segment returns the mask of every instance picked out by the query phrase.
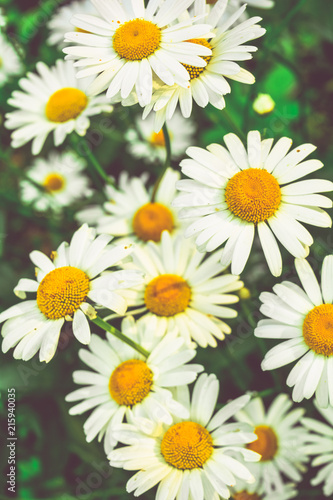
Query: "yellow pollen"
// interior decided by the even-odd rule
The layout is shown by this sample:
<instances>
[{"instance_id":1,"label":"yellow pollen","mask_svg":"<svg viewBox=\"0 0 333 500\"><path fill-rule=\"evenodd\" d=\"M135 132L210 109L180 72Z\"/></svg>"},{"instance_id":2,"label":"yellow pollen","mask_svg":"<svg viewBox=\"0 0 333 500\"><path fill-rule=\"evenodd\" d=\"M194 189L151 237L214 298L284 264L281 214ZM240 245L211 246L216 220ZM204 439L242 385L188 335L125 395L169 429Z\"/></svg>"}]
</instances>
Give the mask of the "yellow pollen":
<instances>
[{"instance_id":1,"label":"yellow pollen","mask_svg":"<svg viewBox=\"0 0 333 500\"><path fill-rule=\"evenodd\" d=\"M65 179L60 174L54 173L49 173L44 180L43 185L46 191L51 192L58 192L62 190L65 186Z\"/></svg>"},{"instance_id":2,"label":"yellow pollen","mask_svg":"<svg viewBox=\"0 0 333 500\"><path fill-rule=\"evenodd\" d=\"M0 56L0 69L3 65L3 60Z\"/></svg>"},{"instance_id":3,"label":"yellow pollen","mask_svg":"<svg viewBox=\"0 0 333 500\"><path fill-rule=\"evenodd\" d=\"M37 291L37 304L41 312L49 319L57 319L72 315L86 299L88 293L90 288L90 281L87 275L81 270L77 268L69 266L57 268L47 274L41 282Z\"/></svg>"},{"instance_id":4,"label":"yellow pollen","mask_svg":"<svg viewBox=\"0 0 333 500\"><path fill-rule=\"evenodd\" d=\"M141 361L142 360L131 359L120 364L113 372L109 381L109 390L112 397L119 405L132 406L142 401L150 392L153 381L153 374L145 362Z\"/></svg>"},{"instance_id":5,"label":"yellow pollen","mask_svg":"<svg viewBox=\"0 0 333 500\"><path fill-rule=\"evenodd\" d=\"M307 315L303 324L303 335L305 343L316 353L328 357L333 355L333 304L323 304L313 308Z\"/></svg>"},{"instance_id":6,"label":"yellow pollen","mask_svg":"<svg viewBox=\"0 0 333 500\"><path fill-rule=\"evenodd\" d=\"M163 438L161 444L161 452L166 462L177 469L193 469L201 467L210 457L213 451L213 440L206 428L197 423L190 421L186 421L174 425L168 429Z\"/></svg>"},{"instance_id":7,"label":"yellow pollen","mask_svg":"<svg viewBox=\"0 0 333 500\"><path fill-rule=\"evenodd\" d=\"M258 439L251 443L247 444L247 449L251 450L261 455L261 461L268 461L272 459L275 455L278 449L278 443L277 438L275 433L271 427L264 425L262 425L255 428L255 433L258 437Z\"/></svg>"},{"instance_id":8,"label":"yellow pollen","mask_svg":"<svg viewBox=\"0 0 333 500\"><path fill-rule=\"evenodd\" d=\"M81 33L86 33L91 34L91 32L77 27L75 27L75 31Z\"/></svg>"},{"instance_id":9,"label":"yellow pollen","mask_svg":"<svg viewBox=\"0 0 333 500\"><path fill-rule=\"evenodd\" d=\"M183 64L190 76L190 80L194 79L200 76L201 73L205 70L207 66L203 67L197 67L185 64ZM190 39L186 41L188 42L198 44L206 47L212 49L212 46L204 39ZM202 59L208 64L211 59L212 56L201 56Z\"/></svg>"},{"instance_id":10,"label":"yellow pollen","mask_svg":"<svg viewBox=\"0 0 333 500\"><path fill-rule=\"evenodd\" d=\"M77 118L87 106L88 102L88 99L85 93L76 88L69 87L58 90L51 95L46 105L45 111L48 121L60 123L66 122L69 120Z\"/></svg>"},{"instance_id":11,"label":"yellow pollen","mask_svg":"<svg viewBox=\"0 0 333 500\"><path fill-rule=\"evenodd\" d=\"M255 493L248 493L248 492L244 490L244 491L234 494L232 498L235 500L261 500L261 497Z\"/></svg>"},{"instance_id":12,"label":"yellow pollen","mask_svg":"<svg viewBox=\"0 0 333 500\"><path fill-rule=\"evenodd\" d=\"M156 242L160 241L162 232L165 230L172 232L174 225L173 215L167 207L159 203L147 203L136 212L133 219L133 229L138 238L144 241L148 241L151 240Z\"/></svg>"},{"instance_id":13,"label":"yellow pollen","mask_svg":"<svg viewBox=\"0 0 333 500\"><path fill-rule=\"evenodd\" d=\"M249 168L234 175L229 181L225 190L225 200L231 212L243 220L257 224L272 217L279 207L281 202L281 190L276 178L265 170L254 168Z\"/></svg>"},{"instance_id":14,"label":"yellow pollen","mask_svg":"<svg viewBox=\"0 0 333 500\"><path fill-rule=\"evenodd\" d=\"M121 58L124 58L132 61L145 59L154 53L159 47L161 39L161 31L159 27L152 22L142 19L135 19L124 23L118 28L113 36L113 48Z\"/></svg>"},{"instance_id":15,"label":"yellow pollen","mask_svg":"<svg viewBox=\"0 0 333 500\"><path fill-rule=\"evenodd\" d=\"M146 287L144 298L147 309L158 316L164 316L168 317L173 316L182 312L186 309L190 301L191 295L191 289L185 280L179 276L170 274L164 274L153 279Z\"/></svg>"}]
</instances>

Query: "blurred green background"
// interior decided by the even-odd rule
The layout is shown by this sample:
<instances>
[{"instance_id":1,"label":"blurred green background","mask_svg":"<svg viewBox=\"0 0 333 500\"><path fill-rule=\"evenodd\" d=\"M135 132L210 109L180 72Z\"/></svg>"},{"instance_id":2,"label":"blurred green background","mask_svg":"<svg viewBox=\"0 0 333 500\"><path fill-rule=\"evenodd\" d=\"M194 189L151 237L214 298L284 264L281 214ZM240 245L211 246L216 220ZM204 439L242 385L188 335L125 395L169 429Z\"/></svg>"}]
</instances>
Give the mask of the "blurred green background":
<instances>
[{"instance_id":1,"label":"blurred green background","mask_svg":"<svg viewBox=\"0 0 333 500\"><path fill-rule=\"evenodd\" d=\"M213 142L222 142L223 135L231 131L238 133L257 129L266 137L292 137L295 145L310 141L319 148L312 156L324 162L325 167L314 176L333 180L333 2L326 0L276 0L276 7L268 11L249 9L250 13L264 17L262 23L268 34L254 43L260 48L246 67L255 74L257 82L252 87L232 82L232 94L226 97L227 113L210 107L203 110L195 108L192 118L197 124L196 146L205 146ZM83 366L76 355L80 345L72 339L71 330L65 329L62 334L59 352L49 365L40 364L36 358L26 363L13 360L11 352L6 355L0 354L0 434L5 441L7 433L6 399L8 387L15 387L17 399L18 470L17 479L17 499L119 499L132 497L125 492L125 482L131 474L109 468L101 444L85 442L82 426L86 416L70 417L68 411L70 405L64 402L64 396L75 388L72 379L72 372ZM19 201L18 180L31 162L30 144L18 150L9 149L9 133L1 126L0 158L0 311L18 302L12 291L20 277L33 277L33 267L27 256L32 249L39 249L48 254L63 240L69 240L76 226L73 217L79 205L67 209L64 216L56 218L39 214ZM276 281L268 272L262 253L257 244L258 252L253 252L242 277L252 297L239 303L239 318L232 321L233 333L215 349L199 349L197 359L220 379L220 405L248 390L263 392L267 404L280 392L290 392L285 383L289 367L262 374L259 363L273 342L253 338L253 329L260 317L258 296L262 290L270 290ZM0 0L8 19L7 33L11 36L28 70L33 70L38 59L50 64L63 55L45 43L48 33L46 24L55 9L67 2L22 0ZM130 157L122 138L129 125L140 112L137 108L126 109L118 107L107 122L101 125L101 117L93 118L91 130L102 134L103 140L94 151L108 173L115 175L124 169L134 174L150 169L154 180L159 169L158 165L152 167ZM324 256L332 251L332 231L310 228L315 240L309 260L318 273ZM259 116L252 110L252 104L258 93L270 93L276 104L275 110L267 116ZM324 498L320 488L312 488L309 481L318 471L310 469L299 489L299 499ZM17 88L17 80L13 79L0 89L0 125L8 109L7 100L13 90ZM0 500L6 498L5 476L7 463L7 451L4 440L0 448ZM282 279L296 280L292 257L283 251L284 269ZM310 401L303 405L309 415L318 417ZM44 157L52 146L50 137L41 153ZM140 498L153 500L155 492L149 492Z\"/></svg>"}]
</instances>

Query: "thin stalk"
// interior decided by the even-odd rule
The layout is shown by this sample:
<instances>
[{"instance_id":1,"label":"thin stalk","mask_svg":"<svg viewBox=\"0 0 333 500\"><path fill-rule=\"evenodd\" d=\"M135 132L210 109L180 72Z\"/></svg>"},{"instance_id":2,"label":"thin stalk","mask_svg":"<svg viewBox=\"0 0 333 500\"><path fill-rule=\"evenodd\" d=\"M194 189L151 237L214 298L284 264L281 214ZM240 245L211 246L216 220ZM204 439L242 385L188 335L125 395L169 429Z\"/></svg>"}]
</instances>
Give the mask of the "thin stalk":
<instances>
[{"instance_id":1,"label":"thin stalk","mask_svg":"<svg viewBox=\"0 0 333 500\"><path fill-rule=\"evenodd\" d=\"M246 135L245 134L242 130L235 122L225 107L222 112L226 122L227 122L227 124L231 126L233 130L238 136L244 140L246 139Z\"/></svg>"},{"instance_id":2,"label":"thin stalk","mask_svg":"<svg viewBox=\"0 0 333 500\"><path fill-rule=\"evenodd\" d=\"M92 151L87 142L85 138L77 139L72 133L71 139L75 146L78 154L87 158L90 164L94 169L102 180L106 183L110 185L114 186L114 183L106 173L104 169L95 156Z\"/></svg>"},{"instance_id":3,"label":"thin stalk","mask_svg":"<svg viewBox=\"0 0 333 500\"><path fill-rule=\"evenodd\" d=\"M93 323L110 333L134 349L147 358L151 354L141 346L126 336L121 332L98 316L96 318L92 320Z\"/></svg>"},{"instance_id":4,"label":"thin stalk","mask_svg":"<svg viewBox=\"0 0 333 500\"><path fill-rule=\"evenodd\" d=\"M164 123L163 128L162 127L164 137L166 152L166 158L164 163L163 170L156 182L153 190L152 195L151 201L154 202L155 200L156 194L162 178L166 170L170 165L171 159L171 142L170 137L166 123Z\"/></svg>"}]
</instances>

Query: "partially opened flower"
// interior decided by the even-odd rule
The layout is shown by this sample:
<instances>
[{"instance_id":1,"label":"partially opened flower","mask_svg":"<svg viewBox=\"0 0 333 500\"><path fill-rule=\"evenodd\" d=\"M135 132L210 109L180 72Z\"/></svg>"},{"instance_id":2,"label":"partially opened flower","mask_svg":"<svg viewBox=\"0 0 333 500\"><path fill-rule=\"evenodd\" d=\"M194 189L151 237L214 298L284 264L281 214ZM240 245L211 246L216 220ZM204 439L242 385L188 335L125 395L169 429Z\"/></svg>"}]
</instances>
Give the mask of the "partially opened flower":
<instances>
[{"instance_id":1,"label":"partially opened flower","mask_svg":"<svg viewBox=\"0 0 333 500\"><path fill-rule=\"evenodd\" d=\"M75 14L90 14L99 17L97 11L92 4L90 0L84 0L76 1L76 0L59 8L52 16L47 25L50 32L47 42L50 45L55 45L61 50L65 45L64 40L65 34L73 29L71 22L71 20ZM79 33L80 29L78 29Z\"/></svg>"},{"instance_id":2,"label":"partially opened flower","mask_svg":"<svg viewBox=\"0 0 333 500\"><path fill-rule=\"evenodd\" d=\"M84 197L91 195L92 191L89 187L89 178L82 172L86 167L86 161L71 151L60 153L54 152L50 153L46 160L40 157L35 160L33 164L26 172L27 179L20 180L21 198L23 202L32 204L37 211L45 211L49 209L55 212L59 212L64 207Z\"/></svg>"},{"instance_id":3,"label":"partially opened flower","mask_svg":"<svg viewBox=\"0 0 333 500\"><path fill-rule=\"evenodd\" d=\"M106 308L123 315L127 308L127 303L119 293L120 289L135 285L142 280L142 274L131 271L110 271L104 276L99 276L103 271L117 264L132 252L131 245L108 246L112 236L102 235L96 238L94 230L85 225L75 232L69 245L64 241L53 254L51 259L39 251L34 251L29 255L36 268L36 280L21 279L14 290L15 294L22 299L26 299L26 292L32 292L37 294L36 298L11 307L0 314L0 323L5 322L2 329L2 351L6 352L15 346L14 355L16 359L28 360L39 350L39 360L49 362L55 354L62 326L67 321L72 322L73 334L82 344L90 344L90 326L87 317L96 318L96 311L92 304Z\"/></svg>"},{"instance_id":4,"label":"partially opened flower","mask_svg":"<svg viewBox=\"0 0 333 500\"><path fill-rule=\"evenodd\" d=\"M163 131L161 129L158 133L154 132L154 116L150 115L147 119L143 120L140 118L136 120L136 129L130 129L126 134L126 138L128 142L128 149L135 157L142 158L149 162L164 161L166 154L166 145ZM168 123L168 130L170 138L172 158L178 158L182 156L187 148L193 143L193 139L196 127L193 120L185 120L179 112L175 112L172 118Z\"/></svg>"},{"instance_id":5,"label":"partially opened flower","mask_svg":"<svg viewBox=\"0 0 333 500\"><path fill-rule=\"evenodd\" d=\"M308 460L307 456L299 449L306 441L308 432L303 426L297 425L305 410L301 408L292 409L293 403L286 394L281 394L275 398L266 412L262 399L258 397L250 401L246 407L236 414L236 420L254 426L257 439L249 444L247 448L261 454L261 459L257 463L249 465L249 469L255 478L255 482L249 488L248 492L259 491L264 492L268 497L280 499L279 494L284 492L287 483L291 481L298 482L302 480L302 474L306 469L305 464Z\"/></svg>"},{"instance_id":6,"label":"partially opened flower","mask_svg":"<svg viewBox=\"0 0 333 500\"><path fill-rule=\"evenodd\" d=\"M149 434L144 427L133 425L124 424L114 433L118 440L128 446L114 450L109 456L111 466L138 471L127 483L127 491L135 496L139 496L158 484L156 498L191 500L192 499L210 499L230 498L230 486L234 486L237 477L249 483L255 480L243 461L257 461L260 455L242 446L256 438L252 427L245 423L228 423L229 419L249 401L250 397L246 395L242 396L227 404L213 416L219 389L219 382L214 375L202 374L195 384L191 403L187 386L178 391L180 400L189 409L189 419L175 419L171 425L159 425ZM237 452L244 458L234 459Z\"/></svg>"},{"instance_id":7,"label":"partially opened flower","mask_svg":"<svg viewBox=\"0 0 333 500\"><path fill-rule=\"evenodd\" d=\"M320 287L313 271L306 259L295 259L296 271L304 289L289 281L285 281L272 287L275 293L263 292L259 298L263 303L259 311L270 318L259 321L254 336L273 339L278 339L282 341L267 353L262 363L262 370L271 370L288 364L298 360L287 378L287 386L294 387L292 396L295 402L300 402L304 398L309 399L315 394L320 407L333 406L333 255L325 257L322 268L321 287Z\"/></svg>"},{"instance_id":8,"label":"partially opened flower","mask_svg":"<svg viewBox=\"0 0 333 500\"><path fill-rule=\"evenodd\" d=\"M73 22L75 26L90 33L77 32L67 33L64 41L75 42L78 46L65 47L64 52L77 60L76 66L83 68L78 73L78 77L99 74L89 88L90 95L95 95L107 90L107 96L111 98L120 93L122 98L127 98L133 89L141 106L148 104L151 100L153 81L155 75L168 85L179 84L186 87L189 79L189 75L183 64L192 64L205 67L206 63L200 56L208 56L212 53L208 47L189 42L192 38L209 36L211 25L199 24L193 25L192 18L183 23L176 23L178 16L195 0L169 0L163 1L149 0L146 8L143 0L131 0L123 3L118 0L91 0L103 19L97 19L92 16L84 15L75 16Z\"/></svg>"},{"instance_id":9,"label":"partially opened flower","mask_svg":"<svg viewBox=\"0 0 333 500\"><path fill-rule=\"evenodd\" d=\"M0 33L0 86L3 86L11 76L20 74L23 70L23 66L18 55L11 44L9 43L4 35Z\"/></svg>"},{"instance_id":10,"label":"partially opened flower","mask_svg":"<svg viewBox=\"0 0 333 500\"><path fill-rule=\"evenodd\" d=\"M173 206L183 209L178 213L181 218L196 217L195 221L185 231L185 237L196 235L196 244L201 251L212 251L226 243L222 251L221 263L226 266L230 264L232 273L240 274L243 270L250 254L256 229L271 273L278 277L282 271L282 258L276 239L295 257L305 258L314 240L309 232L300 222L320 227L331 227L332 221L328 214L319 207L328 208L332 207L332 201L328 198L316 193L333 191L333 183L327 180L313 179L298 181L302 177L321 168L323 164L317 160L302 161L316 149L312 144L304 144L288 152L292 144L291 139L281 138L272 149L273 139L261 139L259 131L252 131L248 133L247 151L237 135L230 133L223 137L227 148L217 144L211 144L206 149L191 147L186 151L190 158L181 161L182 172L192 180L179 180L177 187L181 193L175 200Z\"/></svg>"},{"instance_id":11,"label":"partially opened flower","mask_svg":"<svg viewBox=\"0 0 333 500\"><path fill-rule=\"evenodd\" d=\"M168 232L163 231L160 245L150 242L144 246L137 245L132 255L134 262L127 265L146 274L145 283L136 287L137 295L131 304L139 307L138 311L145 314L140 320L150 322L153 316L158 319L156 335L162 337L165 333L169 325L178 327L179 333L189 344L192 339L202 347L217 346L216 338L223 341L225 334L231 333L231 328L220 318L233 318L237 316L237 312L228 306L239 301L238 295L228 293L241 289L243 284L237 276L221 273L226 269L219 264L220 253L213 253L208 259L204 261L205 254L198 252L191 240L185 240L182 235L171 236Z\"/></svg>"},{"instance_id":12,"label":"partially opened flower","mask_svg":"<svg viewBox=\"0 0 333 500\"><path fill-rule=\"evenodd\" d=\"M314 467L321 467L316 476L316 477L311 480L311 484L314 486L324 483L323 488L323 492L326 497L332 497L333 493L333 408L332 406L325 409L318 407L317 403L315 402L317 409L326 420L328 424L322 422L318 420L307 418L302 418L302 423L309 431L306 445L302 447L302 451L309 456L314 456L311 465Z\"/></svg>"},{"instance_id":13,"label":"partially opened flower","mask_svg":"<svg viewBox=\"0 0 333 500\"><path fill-rule=\"evenodd\" d=\"M73 392L65 398L70 402L80 402L70 409L70 414L75 415L95 408L83 426L88 442L92 441L98 435L99 442L104 436L104 447L107 454L118 443L113 435L114 427L126 419L147 419L157 422L162 422L171 425L173 416L180 418L188 418L188 410L174 399L171 390L175 387L189 384L195 380L198 372L204 370L201 365L187 364L196 356L196 350L184 345L184 339L177 338L177 331L169 331L162 341L154 335L157 321L153 319L148 325L136 324L131 316L122 321L121 331L151 353L146 360L135 350L109 334L106 341L94 334L88 350L79 350L79 356L93 371L76 371L73 375L75 382L86 386Z\"/></svg>"},{"instance_id":14,"label":"partially opened flower","mask_svg":"<svg viewBox=\"0 0 333 500\"><path fill-rule=\"evenodd\" d=\"M251 53L258 49L254 46L244 44L263 35L265 31L258 23L262 18L254 17L234 28L230 28L235 18L239 17L245 9L245 4L234 17L227 19L217 28L213 30L214 37L207 39L196 37L191 40L192 43L211 49L212 53L202 59L206 61L207 66L201 66L194 64L186 64L185 66L190 76L190 83L184 88L177 83L172 86L162 85L154 91L151 102L146 107L143 115L144 119L153 109L155 113L155 132L159 131L166 120L171 119L178 103L183 116L187 118L191 115L193 100L199 106L205 108L209 103L218 109L223 109L225 105L224 96L232 91L227 79L238 81L247 84L252 84L255 80L253 75L238 64L239 61L247 60L252 58ZM227 5L227 0L220 0L206 18L206 22L215 28L223 14ZM205 4L201 1L201 6L196 9L195 13L200 19L205 16Z\"/></svg>"},{"instance_id":15,"label":"partially opened flower","mask_svg":"<svg viewBox=\"0 0 333 500\"><path fill-rule=\"evenodd\" d=\"M90 124L90 116L96 115L105 111L110 112L112 108L105 97L92 98L87 96L85 89L88 81L77 81L73 62L58 60L55 66L50 68L42 62L37 63L37 75L30 72L18 82L23 91L14 91L8 103L19 110L7 113L5 125L8 129L15 129L12 133L12 148L18 148L32 140L32 153L36 155L40 152L48 135L53 131L54 135L54 145L58 146L63 143L67 135L74 131L81 136L84 136Z\"/></svg>"},{"instance_id":16,"label":"partially opened flower","mask_svg":"<svg viewBox=\"0 0 333 500\"><path fill-rule=\"evenodd\" d=\"M180 173L168 167L160 182L152 202L152 188L146 187L148 177L145 173L138 177L129 177L128 173L123 171L120 175L118 188L108 185L105 189L105 196L109 200L102 205L89 206L75 214L78 222L85 222L96 227L98 233L104 233L116 236L122 236L138 242L145 242L151 240L156 242L160 241L162 232L166 230L171 233L178 229L181 224L177 216L178 211L170 205L176 194L176 182L180 177Z\"/></svg>"}]
</instances>

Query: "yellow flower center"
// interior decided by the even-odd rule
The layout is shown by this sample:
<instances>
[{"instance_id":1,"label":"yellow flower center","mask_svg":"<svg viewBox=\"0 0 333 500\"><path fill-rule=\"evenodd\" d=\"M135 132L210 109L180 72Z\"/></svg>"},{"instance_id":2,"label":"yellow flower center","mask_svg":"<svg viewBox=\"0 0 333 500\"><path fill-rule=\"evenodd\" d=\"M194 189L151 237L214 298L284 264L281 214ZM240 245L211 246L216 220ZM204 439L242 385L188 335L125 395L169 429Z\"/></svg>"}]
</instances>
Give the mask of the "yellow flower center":
<instances>
[{"instance_id":1,"label":"yellow flower center","mask_svg":"<svg viewBox=\"0 0 333 500\"><path fill-rule=\"evenodd\" d=\"M163 130L161 129L158 133L154 132L152 134L149 142L154 146L159 147L165 147L165 140Z\"/></svg>"},{"instance_id":2,"label":"yellow flower center","mask_svg":"<svg viewBox=\"0 0 333 500\"><path fill-rule=\"evenodd\" d=\"M161 444L161 452L166 462L177 469L193 469L201 467L210 457L213 451L213 440L206 428L195 422L185 421L174 425L168 429L163 438Z\"/></svg>"},{"instance_id":3,"label":"yellow flower center","mask_svg":"<svg viewBox=\"0 0 333 500\"><path fill-rule=\"evenodd\" d=\"M225 200L231 212L243 220L257 224L270 218L276 212L280 205L281 201L281 190L276 178L265 170L254 168L250 168L237 173L229 181L225 190Z\"/></svg>"},{"instance_id":4,"label":"yellow flower center","mask_svg":"<svg viewBox=\"0 0 333 500\"><path fill-rule=\"evenodd\" d=\"M207 68L205 67L197 67L185 64L183 64L190 76L190 80L194 79L200 76L200 74ZM201 45L206 47L212 49L212 46L204 39L190 39L186 41L189 42ZM212 56L202 56L202 58L206 61L207 65L211 59Z\"/></svg>"},{"instance_id":5,"label":"yellow flower center","mask_svg":"<svg viewBox=\"0 0 333 500\"><path fill-rule=\"evenodd\" d=\"M51 95L46 105L45 111L47 119L52 122L63 123L69 120L77 118L87 106L88 102L88 99L85 93L76 88L67 87L69 88L63 88L58 90Z\"/></svg>"},{"instance_id":6,"label":"yellow flower center","mask_svg":"<svg viewBox=\"0 0 333 500\"><path fill-rule=\"evenodd\" d=\"M313 308L307 315L303 324L303 334L304 340L308 347L318 354L320 354L328 357L333 355L333 304L323 304Z\"/></svg>"},{"instance_id":7,"label":"yellow flower center","mask_svg":"<svg viewBox=\"0 0 333 500\"><path fill-rule=\"evenodd\" d=\"M51 192L58 192L62 190L65 186L65 181L64 177L57 173L49 173L44 180L43 185L46 191Z\"/></svg>"},{"instance_id":8,"label":"yellow flower center","mask_svg":"<svg viewBox=\"0 0 333 500\"><path fill-rule=\"evenodd\" d=\"M77 268L69 266L57 268L47 274L41 282L37 291L37 304L41 312L49 319L57 319L72 315L86 299L88 293L90 288L90 281L87 275L81 270Z\"/></svg>"},{"instance_id":9,"label":"yellow flower center","mask_svg":"<svg viewBox=\"0 0 333 500\"><path fill-rule=\"evenodd\" d=\"M132 359L120 364L113 372L109 381L109 390L112 397L119 405L132 406L142 401L150 392L153 381L153 374L145 362L140 360Z\"/></svg>"},{"instance_id":10,"label":"yellow flower center","mask_svg":"<svg viewBox=\"0 0 333 500\"><path fill-rule=\"evenodd\" d=\"M272 459L275 455L277 451L278 447L278 442L277 437L275 433L271 427L264 425L262 425L255 428L255 433L258 437L258 439L251 443L247 444L247 448L261 455L261 461L268 461Z\"/></svg>"},{"instance_id":11,"label":"yellow flower center","mask_svg":"<svg viewBox=\"0 0 333 500\"><path fill-rule=\"evenodd\" d=\"M255 493L248 493L248 492L244 490L244 491L234 494L232 498L235 500L261 500L261 497Z\"/></svg>"},{"instance_id":12,"label":"yellow flower center","mask_svg":"<svg viewBox=\"0 0 333 500\"><path fill-rule=\"evenodd\" d=\"M147 309L156 315L170 317L182 312L186 309L190 301L191 295L191 289L184 279L176 275L168 274L164 274L155 278L147 285L144 298Z\"/></svg>"},{"instance_id":13,"label":"yellow flower center","mask_svg":"<svg viewBox=\"0 0 333 500\"><path fill-rule=\"evenodd\" d=\"M154 53L159 47L161 39L161 31L159 27L152 22L142 19L135 19L124 23L118 28L113 36L113 48L121 58L133 61L137 60L141 60L148 57Z\"/></svg>"},{"instance_id":14,"label":"yellow flower center","mask_svg":"<svg viewBox=\"0 0 333 500\"><path fill-rule=\"evenodd\" d=\"M0 56L0 69L3 65L3 60Z\"/></svg>"},{"instance_id":15,"label":"yellow flower center","mask_svg":"<svg viewBox=\"0 0 333 500\"><path fill-rule=\"evenodd\" d=\"M159 203L147 203L136 212L133 219L133 229L138 238L144 241L148 241L151 240L156 242L160 241L162 232L165 230L172 232L174 225L173 215L167 207Z\"/></svg>"}]
</instances>

